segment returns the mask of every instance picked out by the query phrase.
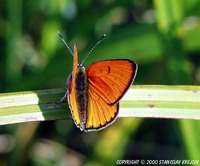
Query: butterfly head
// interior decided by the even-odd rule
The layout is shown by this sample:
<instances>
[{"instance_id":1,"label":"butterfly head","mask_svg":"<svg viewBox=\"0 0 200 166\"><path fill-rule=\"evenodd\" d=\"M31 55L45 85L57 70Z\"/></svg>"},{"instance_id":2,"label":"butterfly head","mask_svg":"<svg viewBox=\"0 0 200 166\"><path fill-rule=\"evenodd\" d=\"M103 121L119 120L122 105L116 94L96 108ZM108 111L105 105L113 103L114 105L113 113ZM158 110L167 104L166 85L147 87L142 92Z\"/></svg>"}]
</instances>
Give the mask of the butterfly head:
<instances>
[{"instance_id":1,"label":"butterfly head","mask_svg":"<svg viewBox=\"0 0 200 166\"><path fill-rule=\"evenodd\" d=\"M77 67L78 67L78 72L85 72L85 67L81 64L79 63Z\"/></svg>"},{"instance_id":2,"label":"butterfly head","mask_svg":"<svg viewBox=\"0 0 200 166\"><path fill-rule=\"evenodd\" d=\"M82 65L84 64L78 63L78 68L84 70L85 70L85 67Z\"/></svg>"}]
</instances>

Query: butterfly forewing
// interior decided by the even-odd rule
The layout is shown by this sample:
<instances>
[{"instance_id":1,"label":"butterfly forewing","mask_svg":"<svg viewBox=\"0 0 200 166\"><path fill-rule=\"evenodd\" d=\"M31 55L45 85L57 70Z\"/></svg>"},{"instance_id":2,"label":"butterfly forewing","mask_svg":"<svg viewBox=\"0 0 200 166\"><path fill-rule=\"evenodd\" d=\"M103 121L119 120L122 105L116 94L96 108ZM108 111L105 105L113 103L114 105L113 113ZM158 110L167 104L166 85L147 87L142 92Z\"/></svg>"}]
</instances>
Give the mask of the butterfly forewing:
<instances>
[{"instance_id":1,"label":"butterfly forewing","mask_svg":"<svg viewBox=\"0 0 200 166\"><path fill-rule=\"evenodd\" d=\"M70 77L68 84L68 101L69 105L72 115L74 121L77 127L80 127L80 119L78 109L77 100L75 94L75 81L78 69L78 54L77 50L78 52L76 45L74 45L74 58L73 67L73 71Z\"/></svg>"},{"instance_id":2,"label":"butterfly forewing","mask_svg":"<svg viewBox=\"0 0 200 166\"><path fill-rule=\"evenodd\" d=\"M99 95L107 104L112 105L118 102L127 90L132 83L136 74L137 70L137 65L133 61L124 59L125 60L107 60L94 63L90 65L87 69L87 73L89 85L89 87L93 89L93 91Z\"/></svg>"},{"instance_id":3,"label":"butterfly forewing","mask_svg":"<svg viewBox=\"0 0 200 166\"><path fill-rule=\"evenodd\" d=\"M77 74L78 70L78 49L75 43L74 48L74 53L73 57L74 55L73 61L74 59L73 64L72 80L72 84L73 88L75 85L75 78Z\"/></svg>"}]
</instances>

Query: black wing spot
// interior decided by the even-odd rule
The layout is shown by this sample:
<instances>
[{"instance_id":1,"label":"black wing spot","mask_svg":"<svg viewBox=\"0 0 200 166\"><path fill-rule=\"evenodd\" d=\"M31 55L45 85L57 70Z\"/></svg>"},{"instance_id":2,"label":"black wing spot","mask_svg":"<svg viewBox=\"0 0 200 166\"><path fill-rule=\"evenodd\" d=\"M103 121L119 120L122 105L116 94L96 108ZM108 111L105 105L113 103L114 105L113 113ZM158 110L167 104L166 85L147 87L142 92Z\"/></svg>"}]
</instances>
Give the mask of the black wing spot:
<instances>
[{"instance_id":1,"label":"black wing spot","mask_svg":"<svg viewBox=\"0 0 200 166\"><path fill-rule=\"evenodd\" d=\"M110 72L110 67L108 65L108 75Z\"/></svg>"}]
</instances>

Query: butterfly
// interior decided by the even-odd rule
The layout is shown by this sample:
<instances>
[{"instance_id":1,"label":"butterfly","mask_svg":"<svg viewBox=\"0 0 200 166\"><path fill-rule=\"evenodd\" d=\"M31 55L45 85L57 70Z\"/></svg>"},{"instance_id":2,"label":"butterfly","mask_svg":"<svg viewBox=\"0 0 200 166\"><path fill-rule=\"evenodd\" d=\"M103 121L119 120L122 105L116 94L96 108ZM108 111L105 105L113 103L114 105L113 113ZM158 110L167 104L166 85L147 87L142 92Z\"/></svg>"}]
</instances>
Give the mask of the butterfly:
<instances>
[{"instance_id":1,"label":"butterfly","mask_svg":"<svg viewBox=\"0 0 200 166\"><path fill-rule=\"evenodd\" d=\"M76 43L74 46L74 52L71 51L69 47L64 40L61 34L58 32L59 35L73 56L73 71L67 80L66 84L67 90L63 98L59 102L60 104L67 96L69 106L71 111L74 122L79 129L84 132L101 130L110 125L116 120L119 110L119 101L134 81L138 68L136 63L128 59L121 59L105 60L93 63L86 68L83 65L83 63L88 56L93 50L101 41L105 36L104 34L102 37L89 52L81 63L78 63L78 49Z\"/></svg>"}]
</instances>

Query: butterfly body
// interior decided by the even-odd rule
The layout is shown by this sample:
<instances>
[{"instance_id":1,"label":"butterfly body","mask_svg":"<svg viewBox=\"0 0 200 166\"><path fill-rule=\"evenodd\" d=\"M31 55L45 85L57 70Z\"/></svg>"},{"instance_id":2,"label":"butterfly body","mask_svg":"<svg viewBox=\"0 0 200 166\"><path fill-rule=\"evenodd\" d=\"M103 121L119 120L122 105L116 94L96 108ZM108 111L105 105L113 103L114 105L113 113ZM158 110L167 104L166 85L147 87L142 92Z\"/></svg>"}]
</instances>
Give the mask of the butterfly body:
<instances>
[{"instance_id":1,"label":"butterfly body","mask_svg":"<svg viewBox=\"0 0 200 166\"><path fill-rule=\"evenodd\" d=\"M87 75L84 67L82 66L78 66L77 75L76 73L75 80L75 96L77 103L78 110L79 114L80 122L81 122L80 127L83 131L85 128L85 126L87 118L88 102L88 84Z\"/></svg>"}]
</instances>

